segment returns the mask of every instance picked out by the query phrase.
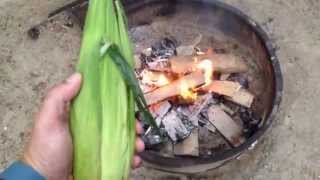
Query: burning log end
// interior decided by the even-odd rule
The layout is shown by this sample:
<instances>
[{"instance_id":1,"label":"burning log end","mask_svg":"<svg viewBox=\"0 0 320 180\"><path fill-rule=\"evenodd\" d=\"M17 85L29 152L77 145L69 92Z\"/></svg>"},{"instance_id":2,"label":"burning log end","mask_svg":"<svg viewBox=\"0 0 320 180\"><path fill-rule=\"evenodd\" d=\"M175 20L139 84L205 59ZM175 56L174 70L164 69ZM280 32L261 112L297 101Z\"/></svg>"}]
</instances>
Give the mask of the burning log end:
<instances>
[{"instance_id":1,"label":"burning log end","mask_svg":"<svg viewBox=\"0 0 320 180\"><path fill-rule=\"evenodd\" d=\"M213 71L219 72L222 73L240 73L247 72L248 70L248 66L241 59L236 56L229 54L209 54L211 55L190 56L177 56L173 57L169 60L171 65L171 68L172 72L179 74L184 74L195 70L193 69L198 66L197 65L198 63L204 60L210 60L212 63L213 68L212 66Z\"/></svg>"},{"instance_id":2,"label":"burning log end","mask_svg":"<svg viewBox=\"0 0 320 180\"><path fill-rule=\"evenodd\" d=\"M196 71L179 79L175 81L174 81L168 85L162 87L157 89L156 90L146 94L145 95L146 100L148 105L151 105L164 100L171 97L179 95L181 91L181 84L186 83L187 83L189 89L190 88L194 88L199 86L205 83L205 79L202 72Z\"/></svg>"}]
</instances>

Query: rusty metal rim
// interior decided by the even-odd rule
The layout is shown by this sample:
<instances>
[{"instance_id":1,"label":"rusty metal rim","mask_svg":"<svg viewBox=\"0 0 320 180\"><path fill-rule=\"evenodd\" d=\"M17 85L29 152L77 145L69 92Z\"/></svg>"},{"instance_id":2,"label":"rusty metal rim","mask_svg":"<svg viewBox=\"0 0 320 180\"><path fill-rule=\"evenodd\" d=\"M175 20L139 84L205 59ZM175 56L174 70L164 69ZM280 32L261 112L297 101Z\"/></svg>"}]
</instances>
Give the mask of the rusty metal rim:
<instances>
[{"instance_id":1,"label":"rusty metal rim","mask_svg":"<svg viewBox=\"0 0 320 180\"><path fill-rule=\"evenodd\" d=\"M215 0L210 2L204 2L211 6L215 6L229 12L234 15L238 17L253 30L261 41L266 51L273 68L274 76L275 87L274 91L275 93L272 105L272 108L265 122L261 128L251 137L243 144L238 147L228 150L221 152L210 158L178 157L173 158L160 156L160 155L156 153L151 151L147 151L141 154L142 159L147 162L147 164L158 169L169 171L178 172L173 169L180 168L191 167L197 165L202 165L214 163L220 161L224 161L235 158L240 154L244 152L262 136L271 125L274 120L279 109L282 97L283 87L283 79L279 61L276 55L276 53L272 42L265 31L261 27L260 25L248 16L238 9L220 1ZM161 3L161 0L155 1L149 0L149 1L129 3L125 4L128 12L139 10L143 6L147 5L149 3Z\"/></svg>"}]
</instances>

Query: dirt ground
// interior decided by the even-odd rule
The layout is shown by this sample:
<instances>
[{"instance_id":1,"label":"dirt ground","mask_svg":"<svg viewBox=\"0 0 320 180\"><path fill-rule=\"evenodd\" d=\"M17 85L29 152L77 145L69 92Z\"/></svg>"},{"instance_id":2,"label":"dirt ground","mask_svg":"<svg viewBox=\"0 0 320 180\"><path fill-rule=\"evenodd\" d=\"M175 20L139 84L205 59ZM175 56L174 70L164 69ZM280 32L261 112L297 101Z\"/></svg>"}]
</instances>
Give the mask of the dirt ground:
<instances>
[{"instance_id":1,"label":"dirt ground","mask_svg":"<svg viewBox=\"0 0 320 180\"><path fill-rule=\"evenodd\" d=\"M267 1L253 0L224 0L228 3L234 5L259 22L272 38L277 46L277 54L280 60L284 77L284 95L281 109L273 126L269 131L267 136L261 140L256 149L236 160L218 169L190 177L174 174L170 174L144 168L132 172L132 180L234 180L264 180L268 179L281 180L313 180L320 179L320 110L320 82L320 0L271 0ZM20 157L24 145L29 138L33 114L36 110L43 95L49 87L67 77L73 70L73 66L77 59L80 40L80 31L77 27L71 28L62 27L54 24L42 29L40 37L36 42L27 37L26 32L29 28L45 19L48 13L71 1L63 0L0 0L0 121L0 170L6 167L14 160Z\"/></svg>"}]
</instances>

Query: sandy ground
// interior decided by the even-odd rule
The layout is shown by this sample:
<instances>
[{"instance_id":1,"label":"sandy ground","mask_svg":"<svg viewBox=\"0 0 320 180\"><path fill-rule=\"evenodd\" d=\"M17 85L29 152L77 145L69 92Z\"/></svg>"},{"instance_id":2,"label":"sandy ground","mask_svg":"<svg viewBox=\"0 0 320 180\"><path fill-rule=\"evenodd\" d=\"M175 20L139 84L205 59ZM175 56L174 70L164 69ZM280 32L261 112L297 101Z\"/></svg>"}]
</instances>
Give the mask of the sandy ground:
<instances>
[{"instance_id":1,"label":"sandy ground","mask_svg":"<svg viewBox=\"0 0 320 180\"><path fill-rule=\"evenodd\" d=\"M133 180L220 180L263 180L267 179L282 180L313 180L320 179L320 113L318 109L320 105L320 21L320 0L271 0L267 1L253 0L226 0L226 2L239 8L259 22L272 38L278 48L277 54L281 62L285 83L283 103L277 119L269 133L259 144L255 150L235 161L221 168L191 177L182 175L170 174L144 168L134 171L132 176ZM44 20L49 12L67 3L67 0L0 0L0 121L0 169L4 168L14 160L20 157L22 149L29 137L32 124L32 117L43 95L49 87L67 77L73 70L73 65L77 59L80 40L79 35L81 31L77 28L66 28L53 24L43 29L40 38L36 41L31 40L26 36L26 32L29 27Z\"/></svg>"}]
</instances>

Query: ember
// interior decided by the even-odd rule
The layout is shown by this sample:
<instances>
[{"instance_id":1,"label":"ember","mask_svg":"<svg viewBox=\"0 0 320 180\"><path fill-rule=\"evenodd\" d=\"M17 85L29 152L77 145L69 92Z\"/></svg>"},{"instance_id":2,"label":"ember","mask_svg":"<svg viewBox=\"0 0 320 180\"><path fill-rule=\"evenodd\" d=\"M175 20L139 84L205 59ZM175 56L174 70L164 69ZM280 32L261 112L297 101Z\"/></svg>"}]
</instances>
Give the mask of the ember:
<instances>
[{"instance_id":1,"label":"ember","mask_svg":"<svg viewBox=\"0 0 320 180\"><path fill-rule=\"evenodd\" d=\"M242 144L250 131L250 127L254 127L246 120L252 116L244 112L242 107L247 108L249 111L255 97L247 90L248 86L247 81L242 74L246 72L248 68L246 64L238 57L231 54L217 54L209 47L207 52L202 52L199 47L189 46L179 47L177 52L176 41L166 38L149 48L145 49L140 56L140 60L142 64L141 68L137 70L140 83L151 111L152 111L159 127L165 132L166 136L174 145L172 154L179 155L199 156L203 152L199 152L199 147L204 146L198 143L199 131L206 129L210 133L214 134L219 133L227 142L231 146L238 146ZM148 144L153 144L165 143L165 141L160 141L159 136L152 135L150 127L146 127L148 130L145 138ZM233 107L229 107L224 101L233 103ZM181 97L186 103L181 103ZM241 122L241 118L246 118ZM238 112L241 108L242 112Z\"/></svg>"}]
</instances>

